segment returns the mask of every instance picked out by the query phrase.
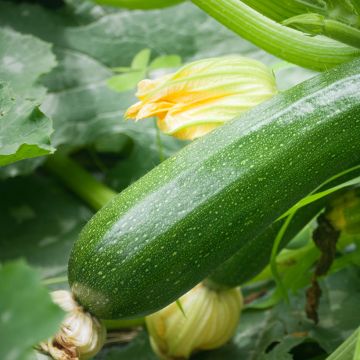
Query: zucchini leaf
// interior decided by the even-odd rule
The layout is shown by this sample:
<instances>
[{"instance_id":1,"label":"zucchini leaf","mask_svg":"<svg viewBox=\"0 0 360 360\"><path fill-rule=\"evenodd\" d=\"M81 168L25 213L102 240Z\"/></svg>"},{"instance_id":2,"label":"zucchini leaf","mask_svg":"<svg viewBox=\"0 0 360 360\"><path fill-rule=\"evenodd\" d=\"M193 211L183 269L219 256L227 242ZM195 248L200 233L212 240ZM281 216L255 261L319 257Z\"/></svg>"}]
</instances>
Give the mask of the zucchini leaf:
<instances>
[{"instance_id":1,"label":"zucchini leaf","mask_svg":"<svg viewBox=\"0 0 360 360\"><path fill-rule=\"evenodd\" d=\"M64 146L69 150L93 146L101 139L122 134L130 138L134 145L133 150L138 153L145 149L146 172L159 162L153 160L159 157L155 130L151 121L135 123L123 121L123 114L129 105L135 102L135 88L118 94L107 87L107 81L114 75L113 68L120 67L129 68L135 56L145 48L151 49L152 57L148 63L159 71L164 64L177 64L180 58L185 62L201 58L228 54L229 51L258 59L270 65L275 64L279 60L240 38L189 3L157 11L121 11L97 6L71 0L72 6L65 7L65 11L50 11L35 5L0 2L0 21L3 26L7 26L23 33L30 34L52 44L59 65L41 82L50 90L41 106L41 111L53 120L54 132L52 136L52 143L54 147ZM296 67L296 69L281 69L280 88L284 89L313 75L313 72ZM165 158L177 150L183 145L174 139L161 134ZM2 169L3 176L12 176L32 171L40 162L23 163L21 168ZM142 66L147 60L144 52L144 59L139 59ZM111 175L111 183L117 180ZM131 154L131 159L137 156Z\"/></svg>"},{"instance_id":2,"label":"zucchini leaf","mask_svg":"<svg viewBox=\"0 0 360 360\"><path fill-rule=\"evenodd\" d=\"M55 150L50 144L50 135L53 131L51 121L40 111L39 106L45 95L45 89L37 84L40 75L49 71L55 66L55 59L50 49L50 45L32 36L24 35L8 29L0 29L0 155L0 167L21 160L51 153Z\"/></svg>"},{"instance_id":3,"label":"zucchini leaf","mask_svg":"<svg viewBox=\"0 0 360 360\"><path fill-rule=\"evenodd\" d=\"M66 273L68 257L73 243L81 229L92 213L80 200L59 186L57 182L48 178L36 175L28 177L19 177L1 182L0 190L0 211L1 215L0 220L1 233L0 242L0 262L23 257L41 273L42 277L50 277Z\"/></svg>"}]
</instances>

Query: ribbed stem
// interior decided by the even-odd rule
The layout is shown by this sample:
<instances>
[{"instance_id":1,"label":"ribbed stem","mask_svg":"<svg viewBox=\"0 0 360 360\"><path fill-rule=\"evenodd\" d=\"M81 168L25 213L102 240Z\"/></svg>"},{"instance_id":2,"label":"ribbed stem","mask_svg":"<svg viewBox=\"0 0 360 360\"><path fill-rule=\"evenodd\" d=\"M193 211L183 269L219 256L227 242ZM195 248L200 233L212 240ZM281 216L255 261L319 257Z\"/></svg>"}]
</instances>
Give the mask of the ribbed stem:
<instances>
[{"instance_id":1,"label":"ribbed stem","mask_svg":"<svg viewBox=\"0 0 360 360\"><path fill-rule=\"evenodd\" d=\"M309 13L292 17L283 21L283 24L287 26L291 26L308 33L314 35L324 35L328 37L342 42L355 47L360 48L360 30L335 20L327 19L323 16L318 14L313 13Z\"/></svg>"},{"instance_id":2,"label":"ribbed stem","mask_svg":"<svg viewBox=\"0 0 360 360\"><path fill-rule=\"evenodd\" d=\"M58 153L48 158L46 164L46 168L58 177L64 183L77 195L81 198L94 209L98 210L117 194L112 190L97 180L80 166L68 157Z\"/></svg>"},{"instance_id":3,"label":"ribbed stem","mask_svg":"<svg viewBox=\"0 0 360 360\"><path fill-rule=\"evenodd\" d=\"M192 0L194 3L223 24L244 38L267 51L290 62L312 69L322 71L341 63L346 62L355 57L360 56L360 51L355 48L325 37L317 36L311 37L301 32L282 25L264 16L239 0Z\"/></svg>"},{"instance_id":4,"label":"ribbed stem","mask_svg":"<svg viewBox=\"0 0 360 360\"><path fill-rule=\"evenodd\" d=\"M360 30L342 23L338 21L332 20L324 20L324 35L352 46L360 49Z\"/></svg>"},{"instance_id":5,"label":"ribbed stem","mask_svg":"<svg viewBox=\"0 0 360 360\"><path fill-rule=\"evenodd\" d=\"M324 7L319 4L306 4L300 1L294 0L271 0L271 6L269 6L269 0L243 0L243 2L261 14L274 20L280 22L288 18L301 14L315 11L319 13L323 14L325 11Z\"/></svg>"}]
</instances>

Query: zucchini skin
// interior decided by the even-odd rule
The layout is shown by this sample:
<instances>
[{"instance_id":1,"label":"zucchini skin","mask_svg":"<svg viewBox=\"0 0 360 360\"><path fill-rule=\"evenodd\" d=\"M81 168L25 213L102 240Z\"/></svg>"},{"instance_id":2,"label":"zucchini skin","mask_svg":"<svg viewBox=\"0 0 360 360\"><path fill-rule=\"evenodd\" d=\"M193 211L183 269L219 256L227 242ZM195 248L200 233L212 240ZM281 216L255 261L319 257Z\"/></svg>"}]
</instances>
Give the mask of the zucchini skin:
<instances>
[{"instance_id":1,"label":"zucchini skin","mask_svg":"<svg viewBox=\"0 0 360 360\"><path fill-rule=\"evenodd\" d=\"M269 226L262 234L249 241L237 252L229 259L220 265L213 274L208 277L207 281L215 287L234 287L242 285L260 273L266 267L270 260L272 248L276 237L284 221L277 221ZM284 248L292 238L302 230L321 210L325 204L325 201L320 202L301 210L296 214L286 232L280 245L280 249Z\"/></svg>"},{"instance_id":2,"label":"zucchini skin","mask_svg":"<svg viewBox=\"0 0 360 360\"><path fill-rule=\"evenodd\" d=\"M75 243L69 261L68 272L69 282L75 298L89 311L102 319L129 318L149 314L172 302L207 276L218 266L262 232L284 212L331 176L360 163L360 58L319 75L275 97L187 146L174 156L165 161L113 199L88 222ZM248 258L256 257L255 253Z\"/></svg>"},{"instance_id":3,"label":"zucchini skin","mask_svg":"<svg viewBox=\"0 0 360 360\"><path fill-rule=\"evenodd\" d=\"M209 284L219 288L224 287L234 287L242 285L253 278L261 272L269 263L271 256L272 249L275 239L285 220L281 221L276 221L267 228L262 234L248 242L237 252L230 258L223 263L209 276L207 280ZM307 225L326 207L331 200L342 194L342 195L347 191L341 190L330 196L325 197L297 211L285 233L282 241L280 244L279 251L283 248ZM322 191L352 179L360 175L360 171L355 171L332 182L318 191ZM252 256L256 253L256 257Z\"/></svg>"}]
</instances>

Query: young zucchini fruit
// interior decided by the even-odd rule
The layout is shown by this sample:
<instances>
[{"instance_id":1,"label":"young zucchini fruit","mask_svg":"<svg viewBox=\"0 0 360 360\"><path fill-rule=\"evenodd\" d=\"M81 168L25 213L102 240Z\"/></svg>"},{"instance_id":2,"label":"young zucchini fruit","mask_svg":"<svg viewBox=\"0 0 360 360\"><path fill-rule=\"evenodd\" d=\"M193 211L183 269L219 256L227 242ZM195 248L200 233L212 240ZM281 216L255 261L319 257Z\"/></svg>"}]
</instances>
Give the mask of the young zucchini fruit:
<instances>
[{"instance_id":1,"label":"young zucchini fruit","mask_svg":"<svg viewBox=\"0 0 360 360\"><path fill-rule=\"evenodd\" d=\"M98 212L83 229L70 257L68 271L70 286L78 302L91 312L101 318L129 318L151 313L175 300L211 273L214 269L260 234L284 212L333 175L360 163L360 58L320 75L280 94L206 136L192 143L157 167L117 196ZM249 264L258 254L248 254Z\"/></svg>"}]
</instances>

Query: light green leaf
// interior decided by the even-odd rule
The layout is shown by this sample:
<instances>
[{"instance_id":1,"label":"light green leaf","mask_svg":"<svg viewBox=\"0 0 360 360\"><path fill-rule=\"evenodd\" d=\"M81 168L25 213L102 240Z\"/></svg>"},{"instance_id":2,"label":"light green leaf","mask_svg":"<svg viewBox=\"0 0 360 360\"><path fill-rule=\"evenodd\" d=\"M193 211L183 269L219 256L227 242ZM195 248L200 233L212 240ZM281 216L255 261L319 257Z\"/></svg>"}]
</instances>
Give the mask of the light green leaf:
<instances>
[{"instance_id":1,"label":"light green leaf","mask_svg":"<svg viewBox=\"0 0 360 360\"><path fill-rule=\"evenodd\" d=\"M0 358L3 360L20 360L28 358L29 352L32 346L36 345L40 341L45 340L56 332L64 314L62 310L52 302L47 290L41 285L39 275L22 261L18 261L5 264L0 269L0 337L1 341L0 352Z\"/></svg>"},{"instance_id":2,"label":"light green leaf","mask_svg":"<svg viewBox=\"0 0 360 360\"><path fill-rule=\"evenodd\" d=\"M134 71L132 72L126 73L119 75L114 76L110 78L107 82L107 85L113 90L119 92L123 92L136 88L137 85L140 80L144 79L145 75L145 71Z\"/></svg>"},{"instance_id":3,"label":"light green leaf","mask_svg":"<svg viewBox=\"0 0 360 360\"><path fill-rule=\"evenodd\" d=\"M164 68L175 68L181 66L182 62L181 57L177 55L163 55L165 56L160 56L154 59L151 63L149 67L150 70L152 70Z\"/></svg>"},{"instance_id":4,"label":"light green leaf","mask_svg":"<svg viewBox=\"0 0 360 360\"><path fill-rule=\"evenodd\" d=\"M135 70L145 70L147 67L149 63L151 54L151 50L147 48L140 51L140 52L136 54L131 63L131 68Z\"/></svg>"},{"instance_id":5,"label":"light green leaf","mask_svg":"<svg viewBox=\"0 0 360 360\"><path fill-rule=\"evenodd\" d=\"M124 73L133 71L134 70L130 67L125 67L119 66L121 67L115 67L111 69L112 71L117 72Z\"/></svg>"}]
</instances>

